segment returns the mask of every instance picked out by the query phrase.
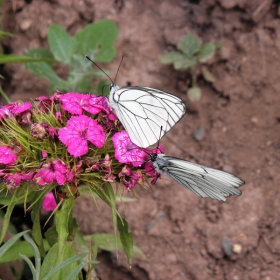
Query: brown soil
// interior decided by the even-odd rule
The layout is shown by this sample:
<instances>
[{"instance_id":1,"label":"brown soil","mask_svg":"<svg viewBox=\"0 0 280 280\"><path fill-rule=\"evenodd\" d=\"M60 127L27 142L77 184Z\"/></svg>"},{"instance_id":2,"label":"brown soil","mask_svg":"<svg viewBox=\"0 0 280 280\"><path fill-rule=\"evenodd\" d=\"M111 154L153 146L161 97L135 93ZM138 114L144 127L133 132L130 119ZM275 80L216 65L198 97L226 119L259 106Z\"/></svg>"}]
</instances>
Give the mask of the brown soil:
<instances>
[{"instance_id":1,"label":"brown soil","mask_svg":"<svg viewBox=\"0 0 280 280\"><path fill-rule=\"evenodd\" d=\"M128 267L124 254L120 252L117 259L115 254L100 252L101 264L97 266L97 273L100 279L240 279L280 279L280 178L280 12L279 1L266 0L152 1L132 1L56 0L50 1L14 0L5 2L3 8L4 30L17 34L15 38L7 38L3 41L5 52L23 54L27 48L47 46L46 37L48 26L52 23L59 23L72 33L91 22L106 18L114 20L118 24L119 34L116 46L118 56L108 67L114 74L123 54L125 59L118 75L118 85L123 86L128 84L149 86L174 93L186 101L188 113L162 141L166 154L186 159L234 173L247 182L242 188L242 196L229 198L226 203L201 198L168 179L158 181L152 191L137 186L138 201L119 205L125 214L136 241L146 256L147 260L134 258L132 269ZM167 50L174 49L185 33L195 33L204 41L222 42L222 49L209 68L217 79L213 86L200 79L199 84L203 92L201 101L195 105L189 102L185 94L190 76L185 72L177 72L173 68L161 65L158 58ZM6 78L3 87L13 100L24 100L47 93L48 82L23 69L24 65L5 65L3 74ZM97 211L92 199L82 198L77 201L75 211L81 230L85 233L113 232L110 211L106 206L99 204L102 215ZM205 137L199 142L191 135L199 126L205 129ZM231 245L235 247L235 253L227 252Z\"/></svg>"}]
</instances>

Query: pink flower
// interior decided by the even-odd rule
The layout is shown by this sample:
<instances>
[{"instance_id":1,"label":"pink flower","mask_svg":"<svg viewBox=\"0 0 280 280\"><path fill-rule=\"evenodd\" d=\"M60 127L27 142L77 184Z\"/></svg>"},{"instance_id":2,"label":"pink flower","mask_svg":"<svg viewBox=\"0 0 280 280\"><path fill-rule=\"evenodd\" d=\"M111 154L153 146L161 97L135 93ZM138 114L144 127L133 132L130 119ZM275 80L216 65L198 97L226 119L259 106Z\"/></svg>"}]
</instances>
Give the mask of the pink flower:
<instances>
[{"instance_id":1,"label":"pink flower","mask_svg":"<svg viewBox=\"0 0 280 280\"><path fill-rule=\"evenodd\" d=\"M50 128L49 126L49 134L51 138L55 138L53 137L57 136L57 132L55 128L56 127L51 126Z\"/></svg>"},{"instance_id":2,"label":"pink flower","mask_svg":"<svg viewBox=\"0 0 280 280\"><path fill-rule=\"evenodd\" d=\"M131 172L131 170L129 167L125 166L124 166L122 170L118 175L120 179L121 184L127 188L129 190L131 190L138 182L141 178L141 176L139 173L135 172Z\"/></svg>"},{"instance_id":3,"label":"pink flower","mask_svg":"<svg viewBox=\"0 0 280 280\"><path fill-rule=\"evenodd\" d=\"M53 194L54 193L50 192L49 193L45 195L42 205L43 208L47 211L52 211L56 208L57 204Z\"/></svg>"},{"instance_id":4,"label":"pink flower","mask_svg":"<svg viewBox=\"0 0 280 280\"><path fill-rule=\"evenodd\" d=\"M11 111L14 115L22 113L30 110L32 106L30 102L27 102L20 105L16 106L15 107L11 109Z\"/></svg>"},{"instance_id":5,"label":"pink flower","mask_svg":"<svg viewBox=\"0 0 280 280\"><path fill-rule=\"evenodd\" d=\"M17 155L14 154L12 149L10 147L6 146L0 146L0 164L12 165L16 162L18 158Z\"/></svg>"},{"instance_id":6,"label":"pink flower","mask_svg":"<svg viewBox=\"0 0 280 280\"><path fill-rule=\"evenodd\" d=\"M64 143L67 147L69 153L75 157L82 156L88 152L88 140L94 145L99 148L104 145L106 136L102 127L94 120L86 116L82 115L80 116L74 116L69 119L66 127L59 130L58 134L60 141Z\"/></svg>"},{"instance_id":7,"label":"pink flower","mask_svg":"<svg viewBox=\"0 0 280 280\"><path fill-rule=\"evenodd\" d=\"M57 112L55 113L55 117L61 124L63 121L63 120L61 112Z\"/></svg>"},{"instance_id":8,"label":"pink flower","mask_svg":"<svg viewBox=\"0 0 280 280\"><path fill-rule=\"evenodd\" d=\"M4 182L9 190L14 189L20 186L22 177L20 173L15 173L13 174L9 174L4 177Z\"/></svg>"},{"instance_id":9,"label":"pink flower","mask_svg":"<svg viewBox=\"0 0 280 280\"><path fill-rule=\"evenodd\" d=\"M21 175L22 177L22 181L31 181L32 180L35 173L32 171L31 171L27 173L23 172Z\"/></svg>"},{"instance_id":10,"label":"pink flower","mask_svg":"<svg viewBox=\"0 0 280 280\"><path fill-rule=\"evenodd\" d=\"M91 99L89 100L89 104L97 108L98 108L107 113L108 117L108 119L112 121L117 119L117 117L113 114L111 109L110 108L108 104L108 102L107 98L103 97L104 96L100 96L96 97L93 93L91 96Z\"/></svg>"},{"instance_id":11,"label":"pink flower","mask_svg":"<svg viewBox=\"0 0 280 280\"><path fill-rule=\"evenodd\" d=\"M81 115L83 114L83 110L92 114L96 114L100 112L102 110L94 106L92 106L89 102L92 97L92 96L87 94L73 93L66 93L60 97L60 99L62 103L62 108L72 114Z\"/></svg>"},{"instance_id":12,"label":"pink flower","mask_svg":"<svg viewBox=\"0 0 280 280\"><path fill-rule=\"evenodd\" d=\"M41 111L46 113L50 111L52 107L53 101L49 98L45 96L42 96L35 98L36 101L40 101L38 107L40 111L41 109Z\"/></svg>"},{"instance_id":13,"label":"pink flower","mask_svg":"<svg viewBox=\"0 0 280 280\"><path fill-rule=\"evenodd\" d=\"M44 164L37 174L36 174L34 178L37 184L40 185L53 184L51 183L57 182L58 185L63 185L73 180L73 174L68 167L62 160L58 159L57 160L48 162L49 163Z\"/></svg>"},{"instance_id":14,"label":"pink flower","mask_svg":"<svg viewBox=\"0 0 280 280\"><path fill-rule=\"evenodd\" d=\"M130 139L127 132L125 131L121 131L123 132L118 132L113 135L112 140L114 143L115 152L115 156L118 161L122 163L132 163L133 166L137 167L143 164L145 160L144 161L145 155L146 155L144 151L134 144Z\"/></svg>"},{"instance_id":15,"label":"pink flower","mask_svg":"<svg viewBox=\"0 0 280 280\"><path fill-rule=\"evenodd\" d=\"M42 158L46 158L47 156L47 152L43 151L42 152Z\"/></svg>"},{"instance_id":16,"label":"pink flower","mask_svg":"<svg viewBox=\"0 0 280 280\"><path fill-rule=\"evenodd\" d=\"M11 110L18 105L18 101L16 101L12 103L1 107L0 110L0 119L4 117L8 117L12 115Z\"/></svg>"}]
</instances>

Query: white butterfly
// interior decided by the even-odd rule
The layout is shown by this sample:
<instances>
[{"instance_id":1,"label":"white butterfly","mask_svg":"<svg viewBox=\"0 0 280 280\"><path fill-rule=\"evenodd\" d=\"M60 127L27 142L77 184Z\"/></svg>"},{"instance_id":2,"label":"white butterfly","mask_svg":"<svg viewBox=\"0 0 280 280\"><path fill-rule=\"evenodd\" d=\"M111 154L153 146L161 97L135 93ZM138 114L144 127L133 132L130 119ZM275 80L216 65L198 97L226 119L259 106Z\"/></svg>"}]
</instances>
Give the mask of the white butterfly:
<instances>
[{"instance_id":1,"label":"white butterfly","mask_svg":"<svg viewBox=\"0 0 280 280\"><path fill-rule=\"evenodd\" d=\"M159 135L163 136L166 133L181 119L186 112L186 107L183 101L179 98L163 91L147 87L134 86L122 88L120 88L113 82L110 87L109 104L111 108L118 118L128 133L130 138L137 146L145 148L156 143L159 139Z\"/></svg>"},{"instance_id":2,"label":"white butterfly","mask_svg":"<svg viewBox=\"0 0 280 280\"><path fill-rule=\"evenodd\" d=\"M185 160L167 156L163 154L158 154L154 153L150 154L150 158L154 166L155 170L159 173L167 176L173 179L183 186L189 189L199 196L204 198L208 197L222 201L226 201L226 197L230 195L241 195L241 191L237 188L241 186L246 182L229 173L222 171L197 164L189 162Z\"/></svg>"},{"instance_id":3,"label":"white butterfly","mask_svg":"<svg viewBox=\"0 0 280 280\"><path fill-rule=\"evenodd\" d=\"M183 101L179 98L166 92L147 87L134 86L122 88L119 88L105 72L93 61L86 55L86 58L102 71L111 81L109 99L109 105L124 127L133 143L140 147L145 148L154 144L166 133L183 117L186 112L186 107ZM123 60L123 56L117 72L117 74Z\"/></svg>"}]
</instances>

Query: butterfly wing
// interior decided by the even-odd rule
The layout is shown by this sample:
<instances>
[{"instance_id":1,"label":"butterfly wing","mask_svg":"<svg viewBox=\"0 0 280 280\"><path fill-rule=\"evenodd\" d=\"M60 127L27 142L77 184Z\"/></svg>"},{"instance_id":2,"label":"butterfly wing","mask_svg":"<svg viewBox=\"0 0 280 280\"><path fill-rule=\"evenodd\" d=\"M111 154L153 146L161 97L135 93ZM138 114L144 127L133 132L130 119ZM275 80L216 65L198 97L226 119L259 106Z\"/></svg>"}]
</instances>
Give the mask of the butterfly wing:
<instances>
[{"instance_id":1,"label":"butterfly wing","mask_svg":"<svg viewBox=\"0 0 280 280\"><path fill-rule=\"evenodd\" d=\"M226 201L226 197L230 195L241 195L241 191L237 188L242 186L245 182L233 175L229 173L215 169L193 163L180 159L166 156L162 154L160 154L154 163L155 166L158 171L170 177L176 181L180 184L189 189L198 195L205 198L206 197L223 201Z\"/></svg>"},{"instance_id":2,"label":"butterfly wing","mask_svg":"<svg viewBox=\"0 0 280 280\"><path fill-rule=\"evenodd\" d=\"M155 89L147 87L129 87L118 89L118 86L117 89L112 88L109 97L109 103L114 112L127 131L132 141L138 146L143 148L155 144L159 139L162 136L167 132L182 118L186 111L185 103L180 98L165 92Z\"/></svg>"}]
</instances>

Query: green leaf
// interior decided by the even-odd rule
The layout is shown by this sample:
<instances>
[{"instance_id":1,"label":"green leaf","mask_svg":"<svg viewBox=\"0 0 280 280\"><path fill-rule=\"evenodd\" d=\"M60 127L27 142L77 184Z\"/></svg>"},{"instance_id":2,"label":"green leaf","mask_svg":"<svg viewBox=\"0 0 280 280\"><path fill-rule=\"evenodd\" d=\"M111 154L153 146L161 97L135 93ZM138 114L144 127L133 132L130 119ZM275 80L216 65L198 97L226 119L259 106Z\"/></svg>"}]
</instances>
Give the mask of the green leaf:
<instances>
[{"instance_id":1,"label":"green leaf","mask_svg":"<svg viewBox=\"0 0 280 280\"><path fill-rule=\"evenodd\" d=\"M133 237L132 233L128 232L128 225L127 221L123 218L121 220L118 216L117 218L117 222L118 228L120 234L120 238L122 245L127 257L128 262L131 266L132 262L132 258L133 242Z\"/></svg>"},{"instance_id":2,"label":"green leaf","mask_svg":"<svg viewBox=\"0 0 280 280\"><path fill-rule=\"evenodd\" d=\"M88 261L84 261L73 270L66 280L74 280L75 278L85 265L90 263L93 264L97 264L100 262L92 260L86 260Z\"/></svg>"},{"instance_id":3,"label":"green leaf","mask_svg":"<svg viewBox=\"0 0 280 280\"><path fill-rule=\"evenodd\" d=\"M4 36L15 37L15 35L11 33L3 31L4 30L0 30L0 36Z\"/></svg>"},{"instance_id":4,"label":"green leaf","mask_svg":"<svg viewBox=\"0 0 280 280\"><path fill-rule=\"evenodd\" d=\"M32 248L34 253L35 263L36 270L35 271L36 279L40 280L39 279L41 266L41 258L40 253L38 249L38 248L33 240L26 234L24 234L24 239L30 244ZM43 253L45 253L44 251ZM29 262L28 263L29 265ZM34 277L34 274L33 275Z\"/></svg>"},{"instance_id":5,"label":"green leaf","mask_svg":"<svg viewBox=\"0 0 280 280\"><path fill-rule=\"evenodd\" d=\"M75 33L75 37L78 44L78 49L83 56L88 55L92 59L97 62L109 62L115 57L116 53L114 46L113 46L116 40L117 36L117 28L116 24L112 21L108 20L102 20L88 25L83 29Z\"/></svg>"},{"instance_id":6,"label":"green leaf","mask_svg":"<svg viewBox=\"0 0 280 280\"><path fill-rule=\"evenodd\" d=\"M39 280L39 278L37 276L37 272L31 260L26 256L22 254L19 254L21 257L22 258L25 260L29 267L31 271L33 276L33 280Z\"/></svg>"},{"instance_id":7,"label":"green leaf","mask_svg":"<svg viewBox=\"0 0 280 280\"><path fill-rule=\"evenodd\" d=\"M2 258L2 257L18 240L19 239L26 233L30 230L26 230L28 231L24 231L15 235L7 241L4 245L0 247L0 258Z\"/></svg>"},{"instance_id":8,"label":"green leaf","mask_svg":"<svg viewBox=\"0 0 280 280\"><path fill-rule=\"evenodd\" d=\"M32 248L28 242L24 241L19 241L15 243L8 249L8 250L6 254L0 258L0 263L10 262L13 261L21 259L19 255L20 253L23 254L28 257L34 257L34 252ZM48 251L50 247L46 239L43 240L45 251ZM6 242L5 245L7 244ZM0 250L1 252L1 247Z\"/></svg>"},{"instance_id":9,"label":"green leaf","mask_svg":"<svg viewBox=\"0 0 280 280\"><path fill-rule=\"evenodd\" d=\"M200 100L201 96L201 91L199 87L193 87L189 89L187 93L188 97L192 102L196 102Z\"/></svg>"},{"instance_id":10,"label":"green leaf","mask_svg":"<svg viewBox=\"0 0 280 280\"><path fill-rule=\"evenodd\" d=\"M184 54L190 57L194 55L198 52L200 47L200 43L199 39L196 35L190 34L186 34L182 39L180 43L180 48Z\"/></svg>"},{"instance_id":11,"label":"green leaf","mask_svg":"<svg viewBox=\"0 0 280 280\"><path fill-rule=\"evenodd\" d=\"M57 75L51 67L50 65L44 62L41 62L37 63L27 63L25 68L31 70L34 74L40 77L44 77L48 79L55 87L62 91L68 89L68 85L66 81L63 80L59 77Z\"/></svg>"},{"instance_id":12,"label":"green leaf","mask_svg":"<svg viewBox=\"0 0 280 280\"><path fill-rule=\"evenodd\" d=\"M108 234L103 233L99 234L95 234L88 236L83 237L87 240L89 240L91 239L98 248L103 250L112 252L117 250L119 248L123 249L123 247L120 238L111 234ZM139 247L135 244L133 244L133 254L141 258L145 258L145 256L144 254Z\"/></svg>"},{"instance_id":13,"label":"green leaf","mask_svg":"<svg viewBox=\"0 0 280 280\"><path fill-rule=\"evenodd\" d=\"M52 62L58 62L58 61L54 59L53 55L48 49L38 48L34 48L32 49L28 49L27 54L29 57L36 58L46 58L52 60Z\"/></svg>"},{"instance_id":14,"label":"green leaf","mask_svg":"<svg viewBox=\"0 0 280 280\"><path fill-rule=\"evenodd\" d=\"M23 188L22 187L18 187L20 188L17 188L10 203L9 204L5 215L4 218L1 230L0 237L0 244L1 244L4 238L9 225L11 215L14 208L16 204L16 197L21 193Z\"/></svg>"},{"instance_id":15,"label":"green leaf","mask_svg":"<svg viewBox=\"0 0 280 280\"><path fill-rule=\"evenodd\" d=\"M202 74L204 78L207 82L213 83L215 82L215 78L209 70L205 69L202 71Z\"/></svg>"},{"instance_id":16,"label":"green leaf","mask_svg":"<svg viewBox=\"0 0 280 280\"><path fill-rule=\"evenodd\" d=\"M181 53L173 51L171 52L166 53L161 56L160 61L163 64L172 64L183 59L184 57Z\"/></svg>"},{"instance_id":17,"label":"green leaf","mask_svg":"<svg viewBox=\"0 0 280 280\"><path fill-rule=\"evenodd\" d=\"M55 262L58 257L57 244L52 247L50 251L51 253L49 257L49 253L45 259L42 268L40 279L44 280L51 279L53 280L66 279L71 273L78 265L77 261L81 259L87 255L86 253L77 255L75 251L75 242L67 242L66 241L61 260L55 268L54 265ZM54 247L53 251L52 249Z\"/></svg>"},{"instance_id":18,"label":"green leaf","mask_svg":"<svg viewBox=\"0 0 280 280\"><path fill-rule=\"evenodd\" d=\"M51 50L55 58L60 61L66 63L64 64L69 64L72 56L76 51L77 49L77 43L75 38L70 36L61 25L54 24L52 25L51 25L48 31L48 40L50 47Z\"/></svg>"},{"instance_id":19,"label":"green leaf","mask_svg":"<svg viewBox=\"0 0 280 280\"><path fill-rule=\"evenodd\" d=\"M58 239L58 235L56 229L56 227L54 226L50 227L44 234L44 236L45 236L47 240L49 245L52 246L56 243Z\"/></svg>"},{"instance_id":20,"label":"green leaf","mask_svg":"<svg viewBox=\"0 0 280 280\"><path fill-rule=\"evenodd\" d=\"M76 200L72 197L63 201L62 208L56 212L55 217L56 224L56 228L58 235L58 259L56 263L57 265L62 262L61 261L63 257L63 253L66 241L73 235L73 225L72 208Z\"/></svg>"},{"instance_id":21,"label":"green leaf","mask_svg":"<svg viewBox=\"0 0 280 280\"><path fill-rule=\"evenodd\" d=\"M37 58L33 58L29 56L18 55L12 54L8 54L10 55L0 55L0 64L13 63L17 63L40 62L44 61L45 62L51 62L49 63L57 62L55 59L51 58L43 58L39 57Z\"/></svg>"},{"instance_id":22,"label":"green leaf","mask_svg":"<svg viewBox=\"0 0 280 280\"><path fill-rule=\"evenodd\" d=\"M188 69L196 65L197 64L197 60L196 57L191 57L183 56L183 58L182 59L175 62L174 63L174 68L177 70L181 70Z\"/></svg>"},{"instance_id":23,"label":"green leaf","mask_svg":"<svg viewBox=\"0 0 280 280\"><path fill-rule=\"evenodd\" d=\"M203 63L212 58L216 50L216 45L210 42L203 44L199 52L198 57L200 63Z\"/></svg>"},{"instance_id":24,"label":"green leaf","mask_svg":"<svg viewBox=\"0 0 280 280\"><path fill-rule=\"evenodd\" d=\"M8 104L12 102L11 101L7 95L3 90L1 86L0 87L0 93L1 95Z\"/></svg>"}]
</instances>

